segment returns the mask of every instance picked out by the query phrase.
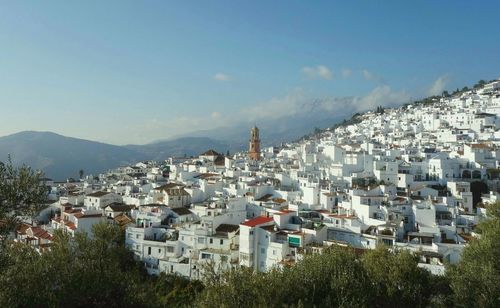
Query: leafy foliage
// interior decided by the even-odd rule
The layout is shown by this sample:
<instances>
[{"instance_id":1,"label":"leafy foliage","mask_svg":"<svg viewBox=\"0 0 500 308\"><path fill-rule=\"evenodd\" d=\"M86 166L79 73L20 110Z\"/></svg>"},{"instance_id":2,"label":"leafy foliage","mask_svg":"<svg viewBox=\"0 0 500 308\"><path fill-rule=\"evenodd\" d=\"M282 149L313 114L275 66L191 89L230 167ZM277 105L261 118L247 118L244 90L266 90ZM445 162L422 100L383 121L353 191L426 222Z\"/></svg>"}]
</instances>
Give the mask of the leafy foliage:
<instances>
[{"instance_id":1,"label":"leafy foliage","mask_svg":"<svg viewBox=\"0 0 500 308\"><path fill-rule=\"evenodd\" d=\"M23 244L15 243L6 246L0 255L0 307L118 307L146 307L185 306L194 300L195 295L202 287L199 282L191 282L183 278L163 275L156 279L149 277L144 271L142 264L135 262L131 253L124 245L123 231L114 225L100 224L94 226L93 239L80 232L73 240L66 234L59 232L55 235L54 244L49 252L40 255L32 248Z\"/></svg>"},{"instance_id":2,"label":"leafy foliage","mask_svg":"<svg viewBox=\"0 0 500 308\"><path fill-rule=\"evenodd\" d=\"M47 189L42 180L43 174L32 169L28 166L15 167L9 157L8 161L5 163L0 162L0 218L3 222L0 234L10 231L14 228L19 216L25 216L33 218L43 209L47 194Z\"/></svg>"},{"instance_id":3,"label":"leafy foliage","mask_svg":"<svg viewBox=\"0 0 500 308\"><path fill-rule=\"evenodd\" d=\"M226 272L220 278L207 282L205 290L196 303L201 307L366 307L394 307L408 305L414 307L423 307L435 302L442 302L437 291L443 289L433 287L440 285L440 278L433 276L427 271L417 267L417 259L408 252L393 253L383 248L367 252L362 256L358 256L352 249L336 248L328 248L323 254L309 255L294 266L281 269L274 269L267 273L258 273L246 268L237 269Z\"/></svg>"},{"instance_id":4,"label":"leafy foliage","mask_svg":"<svg viewBox=\"0 0 500 308\"><path fill-rule=\"evenodd\" d=\"M500 203L498 202L486 208L490 219L481 223L478 227L481 232L481 237L478 239L473 239L465 249L463 253L461 262L455 266L450 266L448 274L453 292L456 307L500 307L500 261L498 257L500 254Z\"/></svg>"}]
</instances>

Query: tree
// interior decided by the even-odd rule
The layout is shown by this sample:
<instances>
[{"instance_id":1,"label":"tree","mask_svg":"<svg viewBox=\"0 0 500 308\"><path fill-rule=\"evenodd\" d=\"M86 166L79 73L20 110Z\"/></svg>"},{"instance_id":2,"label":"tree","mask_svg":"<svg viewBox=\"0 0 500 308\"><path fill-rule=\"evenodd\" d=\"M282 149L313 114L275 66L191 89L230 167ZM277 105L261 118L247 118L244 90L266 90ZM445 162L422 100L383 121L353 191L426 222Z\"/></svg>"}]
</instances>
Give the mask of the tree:
<instances>
[{"instance_id":1,"label":"tree","mask_svg":"<svg viewBox=\"0 0 500 308\"><path fill-rule=\"evenodd\" d=\"M406 306L417 307L425 307L429 305L434 298L440 296L439 289L433 288L435 278L430 272L417 266L418 262L418 256L414 255L407 251L398 251L394 252L390 251L381 245L377 249L366 252L362 258L363 266L366 270L370 281L372 285L373 298L371 302L372 306L377 307L402 307Z\"/></svg>"},{"instance_id":2,"label":"tree","mask_svg":"<svg viewBox=\"0 0 500 308\"><path fill-rule=\"evenodd\" d=\"M185 307L192 306L198 295L203 289L203 285L201 281L197 280L192 280L176 275L168 275L164 273L161 273L155 283L154 288L157 299L160 306L169 307L171 306L176 307Z\"/></svg>"},{"instance_id":3,"label":"tree","mask_svg":"<svg viewBox=\"0 0 500 308\"><path fill-rule=\"evenodd\" d=\"M43 173L36 171L25 165L18 167L14 167L10 155L6 163L0 162L0 219L5 222L1 231L5 232L12 231L15 226L19 221L21 216L33 218L45 207L44 203L47 196L47 188L43 181Z\"/></svg>"},{"instance_id":4,"label":"tree","mask_svg":"<svg viewBox=\"0 0 500 308\"><path fill-rule=\"evenodd\" d=\"M477 228L481 234L480 238L473 238L463 252L461 262L453 266L449 266L447 273L451 283L451 287L453 291L455 305L459 307L500 307L500 260L498 257L500 254L500 202L490 205L487 209L489 219L480 223Z\"/></svg>"},{"instance_id":5,"label":"tree","mask_svg":"<svg viewBox=\"0 0 500 308\"><path fill-rule=\"evenodd\" d=\"M84 171L85 170L81 169L79 171L79 178L82 179L84 175Z\"/></svg>"},{"instance_id":6,"label":"tree","mask_svg":"<svg viewBox=\"0 0 500 308\"><path fill-rule=\"evenodd\" d=\"M280 269L274 268L265 273L256 272L252 269L244 267L230 270L223 273L219 276L211 276L213 280L206 281L206 288L197 301L198 307L297 307L301 306L314 307L370 307L370 289L365 272L357 258L353 250L340 248L326 248L323 254L306 255L304 259L293 266Z\"/></svg>"},{"instance_id":7,"label":"tree","mask_svg":"<svg viewBox=\"0 0 500 308\"><path fill-rule=\"evenodd\" d=\"M442 93L442 97L449 97L450 95L448 91L446 90L445 89Z\"/></svg>"},{"instance_id":8,"label":"tree","mask_svg":"<svg viewBox=\"0 0 500 308\"><path fill-rule=\"evenodd\" d=\"M77 233L73 239L60 231L55 234L51 250L41 255L29 246L17 243L7 244L0 276L0 307L105 307L109 306L140 307L157 306L152 280L145 274L141 264L134 261L132 254L124 245L124 238L123 233L118 226L102 224L93 227L93 239L82 233Z\"/></svg>"},{"instance_id":9,"label":"tree","mask_svg":"<svg viewBox=\"0 0 500 308\"><path fill-rule=\"evenodd\" d=\"M480 88L486 84L487 82L484 80L480 80L474 85L474 89Z\"/></svg>"}]
</instances>

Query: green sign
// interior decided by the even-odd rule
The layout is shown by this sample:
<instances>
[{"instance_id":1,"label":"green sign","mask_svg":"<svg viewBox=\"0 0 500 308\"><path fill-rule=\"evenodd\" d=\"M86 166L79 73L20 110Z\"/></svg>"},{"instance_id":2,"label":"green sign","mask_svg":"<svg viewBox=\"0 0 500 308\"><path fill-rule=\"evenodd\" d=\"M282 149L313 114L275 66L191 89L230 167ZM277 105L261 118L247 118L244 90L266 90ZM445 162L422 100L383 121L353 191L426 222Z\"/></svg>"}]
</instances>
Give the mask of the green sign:
<instances>
[{"instance_id":1,"label":"green sign","mask_svg":"<svg viewBox=\"0 0 500 308\"><path fill-rule=\"evenodd\" d=\"M293 237L289 236L288 239L290 245L295 246L300 246L301 242L301 238L299 237Z\"/></svg>"}]
</instances>

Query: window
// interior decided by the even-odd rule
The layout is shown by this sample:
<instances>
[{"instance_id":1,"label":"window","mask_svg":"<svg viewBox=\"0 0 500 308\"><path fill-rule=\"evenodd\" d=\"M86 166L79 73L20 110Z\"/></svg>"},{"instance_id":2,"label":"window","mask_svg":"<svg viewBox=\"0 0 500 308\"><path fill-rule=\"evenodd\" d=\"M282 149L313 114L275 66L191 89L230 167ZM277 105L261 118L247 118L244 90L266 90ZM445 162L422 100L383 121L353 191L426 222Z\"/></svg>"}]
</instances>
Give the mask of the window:
<instances>
[{"instance_id":1,"label":"window","mask_svg":"<svg viewBox=\"0 0 500 308\"><path fill-rule=\"evenodd\" d=\"M204 237L200 237L199 239L198 237L198 243L200 244L204 244L205 242L205 238Z\"/></svg>"},{"instance_id":2,"label":"window","mask_svg":"<svg viewBox=\"0 0 500 308\"><path fill-rule=\"evenodd\" d=\"M148 247L148 255L151 255L151 247Z\"/></svg>"},{"instance_id":3,"label":"window","mask_svg":"<svg viewBox=\"0 0 500 308\"><path fill-rule=\"evenodd\" d=\"M220 245L223 245L224 244L224 240L222 239L220 239Z\"/></svg>"},{"instance_id":4,"label":"window","mask_svg":"<svg viewBox=\"0 0 500 308\"><path fill-rule=\"evenodd\" d=\"M158 253L161 253L161 249L158 249Z\"/></svg>"},{"instance_id":5,"label":"window","mask_svg":"<svg viewBox=\"0 0 500 308\"><path fill-rule=\"evenodd\" d=\"M139 234L136 234L136 239L139 239Z\"/></svg>"},{"instance_id":6,"label":"window","mask_svg":"<svg viewBox=\"0 0 500 308\"><path fill-rule=\"evenodd\" d=\"M251 235L253 235L254 231L253 230L248 233Z\"/></svg>"},{"instance_id":7,"label":"window","mask_svg":"<svg viewBox=\"0 0 500 308\"><path fill-rule=\"evenodd\" d=\"M210 245L211 244L213 243L213 239L211 237L209 240Z\"/></svg>"},{"instance_id":8,"label":"window","mask_svg":"<svg viewBox=\"0 0 500 308\"><path fill-rule=\"evenodd\" d=\"M173 253L174 251L174 246L168 246L166 247L167 253Z\"/></svg>"},{"instance_id":9,"label":"window","mask_svg":"<svg viewBox=\"0 0 500 308\"><path fill-rule=\"evenodd\" d=\"M393 241L388 239L382 239L382 241L385 245L392 246L393 246Z\"/></svg>"},{"instance_id":10,"label":"window","mask_svg":"<svg viewBox=\"0 0 500 308\"><path fill-rule=\"evenodd\" d=\"M208 259L212 256L211 255L206 253L202 253L201 255L201 259Z\"/></svg>"},{"instance_id":11,"label":"window","mask_svg":"<svg viewBox=\"0 0 500 308\"><path fill-rule=\"evenodd\" d=\"M273 255L276 255L276 250L273 249L272 253L273 251Z\"/></svg>"}]
</instances>

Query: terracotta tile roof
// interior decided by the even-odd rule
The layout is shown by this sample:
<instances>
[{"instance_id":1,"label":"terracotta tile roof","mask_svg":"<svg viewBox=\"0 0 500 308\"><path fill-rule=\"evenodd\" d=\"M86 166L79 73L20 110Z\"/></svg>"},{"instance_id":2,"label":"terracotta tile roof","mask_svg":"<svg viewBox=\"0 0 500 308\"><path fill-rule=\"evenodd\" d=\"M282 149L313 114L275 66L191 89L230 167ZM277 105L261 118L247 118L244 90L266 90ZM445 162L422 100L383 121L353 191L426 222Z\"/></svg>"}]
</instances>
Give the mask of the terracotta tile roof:
<instances>
[{"instance_id":1,"label":"terracotta tile roof","mask_svg":"<svg viewBox=\"0 0 500 308\"><path fill-rule=\"evenodd\" d=\"M218 166L224 166L225 164L225 160L224 156L219 155L214 161L214 164Z\"/></svg>"},{"instance_id":2,"label":"terracotta tile roof","mask_svg":"<svg viewBox=\"0 0 500 308\"><path fill-rule=\"evenodd\" d=\"M111 210L117 212L126 212L130 210L131 208L130 206L122 203L117 203L115 202L110 204L105 207L106 208L110 207Z\"/></svg>"},{"instance_id":3,"label":"terracotta tile roof","mask_svg":"<svg viewBox=\"0 0 500 308\"><path fill-rule=\"evenodd\" d=\"M216 228L216 232L219 233L225 233L234 232L238 230L239 229L239 225L227 224L221 224Z\"/></svg>"},{"instance_id":4,"label":"terracotta tile roof","mask_svg":"<svg viewBox=\"0 0 500 308\"><path fill-rule=\"evenodd\" d=\"M271 194L265 194L265 195L255 200L256 201L263 201L265 202L271 200L271 199L273 195Z\"/></svg>"},{"instance_id":5,"label":"terracotta tile roof","mask_svg":"<svg viewBox=\"0 0 500 308\"><path fill-rule=\"evenodd\" d=\"M259 225L268 223L273 221L273 218L263 216L259 216L259 217L254 218L243 223L240 224L246 226L250 227L254 227Z\"/></svg>"},{"instance_id":6,"label":"terracotta tile roof","mask_svg":"<svg viewBox=\"0 0 500 308\"><path fill-rule=\"evenodd\" d=\"M121 226L125 225L132 222L132 219L126 215L124 214L120 214L114 218L114 221Z\"/></svg>"},{"instance_id":7,"label":"terracotta tile roof","mask_svg":"<svg viewBox=\"0 0 500 308\"><path fill-rule=\"evenodd\" d=\"M211 149L199 155L202 156L216 156L221 155L212 149Z\"/></svg>"},{"instance_id":8,"label":"terracotta tile roof","mask_svg":"<svg viewBox=\"0 0 500 308\"><path fill-rule=\"evenodd\" d=\"M64 224L66 225L66 226L72 230L76 230L76 225L72 222L68 222Z\"/></svg>"},{"instance_id":9,"label":"terracotta tile roof","mask_svg":"<svg viewBox=\"0 0 500 308\"><path fill-rule=\"evenodd\" d=\"M52 240L52 235L47 231L39 227L32 227L30 228L32 232L34 237L43 239Z\"/></svg>"},{"instance_id":10,"label":"terracotta tile roof","mask_svg":"<svg viewBox=\"0 0 500 308\"><path fill-rule=\"evenodd\" d=\"M87 197L100 197L104 196L108 194L110 194L110 192L98 191L99 192L95 192L87 195Z\"/></svg>"},{"instance_id":11,"label":"terracotta tile roof","mask_svg":"<svg viewBox=\"0 0 500 308\"><path fill-rule=\"evenodd\" d=\"M181 207L177 208L173 208L172 211L178 215L188 215L193 214L190 210L184 207Z\"/></svg>"},{"instance_id":12,"label":"terracotta tile roof","mask_svg":"<svg viewBox=\"0 0 500 308\"><path fill-rule=\"evenodd\" d=\"M80 213L81 211L81 209L79 208L68 208L64 210L64 213L72 214L75 213Z\"/></svg>"},{"instance_id":13,"label":"terracotta tile roof","mask_svg":"<svg viewBox=\"0 0 500 308\"><path fill-rule=\"evenodd\" d=\"M477 144L470 144L468 145L472 148L479 149L488 149L491 147L488 145L483 143L479 143Z\"/></svg>"},{"instance_id":14,"label":"terracotta tile roof","mask_svg":"<svg viewBox=\"0 0 500 308\"><path fill-rule=\"evenodd\" d=\"M27 230L30 228L30 225L24 223L20 225L17 230L17 233L21 235L25 235Z\"/></svg>"}]
</instances>

